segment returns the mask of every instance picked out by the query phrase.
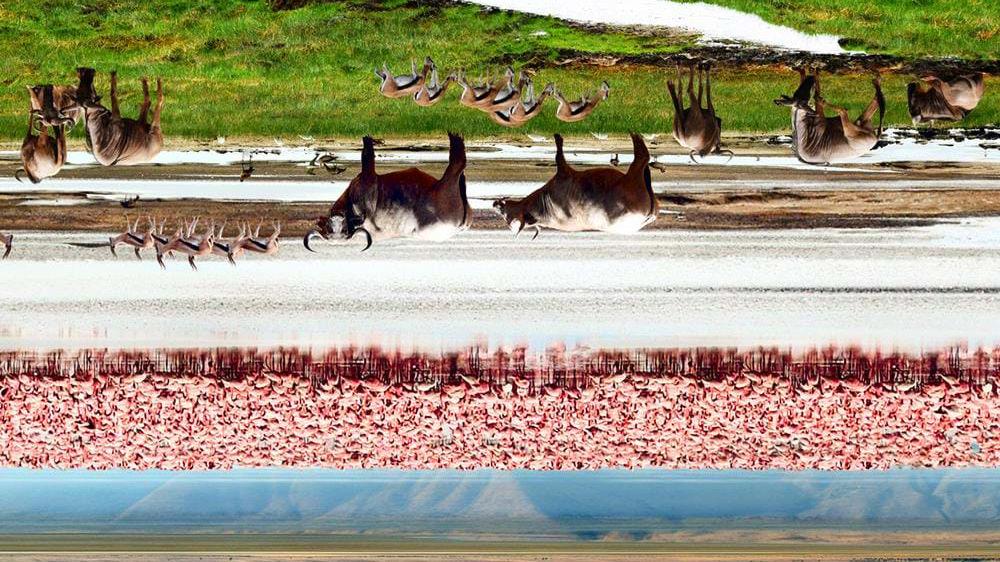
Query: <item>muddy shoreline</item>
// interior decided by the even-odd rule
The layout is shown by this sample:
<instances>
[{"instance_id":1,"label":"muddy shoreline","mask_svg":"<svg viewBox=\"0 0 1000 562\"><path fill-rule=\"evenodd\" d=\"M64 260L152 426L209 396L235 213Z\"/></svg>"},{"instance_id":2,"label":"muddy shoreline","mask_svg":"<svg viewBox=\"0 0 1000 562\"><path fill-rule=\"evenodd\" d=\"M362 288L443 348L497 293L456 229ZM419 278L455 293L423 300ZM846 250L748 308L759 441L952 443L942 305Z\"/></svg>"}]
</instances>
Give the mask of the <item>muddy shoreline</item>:
<instances>
[{"instance_id":1,"label":"muddy shoreline","mask_svg":"<svg viewBox=\"0 0 1000 562\"><path fill-rule=\"evenodd\" d=\"M660 193L661 216L646 229L660 230L796 229L801 228L873 228L923 226L970 217L1000 216L1000 191L966 190L935 190L797 192L790 190L747 190L698 194L682 193ZM234 225L243 220L281 221L284 236L301 237L329 207L328 202L300 202L292 203L198 200L142 200L134 208L124 209L117 201L94 201L78 194L38 193L0 197L0 222L6 231L75 231L114 232L122 230L125 216L167 218L172 225L184 217L200 216ZM472 223L472 230L507 230L506 224L491 210L475 209ZM39 201L77 199L82 203L57 206L39 205Z\"/></svg>"}]
</instances>

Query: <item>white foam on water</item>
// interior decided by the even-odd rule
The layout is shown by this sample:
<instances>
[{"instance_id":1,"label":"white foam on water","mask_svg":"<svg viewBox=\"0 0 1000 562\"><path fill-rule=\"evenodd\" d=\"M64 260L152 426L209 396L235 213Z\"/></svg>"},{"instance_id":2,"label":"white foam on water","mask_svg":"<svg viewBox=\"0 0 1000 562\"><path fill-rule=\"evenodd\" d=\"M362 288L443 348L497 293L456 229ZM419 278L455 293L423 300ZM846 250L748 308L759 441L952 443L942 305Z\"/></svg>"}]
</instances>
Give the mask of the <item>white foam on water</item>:
<instances>
[{"instance_id":1,"label":"white foam on water","mask_svg":"<svg viewBox=\"0 0 1000 562\"><path fill-rule=\"evenodd\" d=\"M788 27L768 23L758 16L723 7L701 2L685 3L666 0L619 0L611 2L603 0L579 0L565 1L543 0L466 0L475 4L580 22L624 26L646 26L688 30L701 34L703 41L732 41L752 43L779 48L825 54L843 53L836 36L807 34Z\"/></svg>"}]
</instances>

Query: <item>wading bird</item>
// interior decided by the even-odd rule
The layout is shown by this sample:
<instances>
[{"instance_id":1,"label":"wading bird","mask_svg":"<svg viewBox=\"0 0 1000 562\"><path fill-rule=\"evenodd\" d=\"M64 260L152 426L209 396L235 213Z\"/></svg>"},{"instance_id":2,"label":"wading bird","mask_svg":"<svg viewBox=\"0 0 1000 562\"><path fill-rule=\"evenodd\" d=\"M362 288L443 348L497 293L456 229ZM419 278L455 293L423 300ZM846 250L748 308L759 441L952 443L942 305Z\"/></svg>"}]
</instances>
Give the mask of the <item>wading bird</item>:
<instances>
[{"instance_id":1,"label":"wading bird","mask_svg":"<svg viewBox=\"0 0 1000 562\"><path fill-rule=\"evenodd\" d=\"M610 167L575 170L567 163L563 151L563 138L557 134L555 140L557 149L556 158L556 175L543 186L520 201L501 199L493 205L516 235L526 228L535 229L535 238L543 227L565 231L602 231L620 233L634 233L655 220L658 214L659 204L652 188L649 167L650 155L641 136L632 133L634 154L633 161L625 173Z\"/></svg>"},{"instance_id":2,"label":"wading bird","mask_svg":"<svg viewBox=\"0 0 1000 562\"><path fill-rule=\"evenodd\" d=\"M255 170L252 163L252 153L247 156L248 157L241 160L241 173L239 179L241 183L250 178Z\"/></svg>"},{"instance_id":3,"label":"wading bird","mask_svg":"<svg viewBox=\"0 0 1000 562\"><path fill-rule=\"evenodd\" d=\"M695 64L690 65L687 91L690 107L684 109L683 96L679 93L684 85L680 65L677 66L677 82L668 81L667 85L675 111L673 123L673 136L681 146L688 148L691 160L696 162L695 153L702 157L711 154L728 153L732 157L732 151L721 149L721 130L722 120L716 115L711 93L711 64L706 62L698 65L698 90L696 96L694 88ZM707 107L702 108L703 92Z\"/></svg>"},{"instance_id":4,"label":"wading bird","mask_svg":"<svg viewBox=\"0 0 1000 562\"><path fill-rule=\"evenodd\" d=\"M317 226L305 235L303 242L307 249L312 250L309 245L311 238L318 236L328 240L333 238L348 240L360 233L366 236L366 250L377 240L396 238L414 238L430 240L444 240L469 227L472 213L467 197L465 176L466 158L464 142L461 136L449 133L450 148L448 165L441 178L437 179L416 168L381 174L376 174L374 142L370 136L363 139L362 168L360 174L353 179L343 194L332 206L327 216L318 219Z\"/></svg>"},{"instance_id":5,"label":"wading bird","mask_svg":"<svg viewBox=\"0 0 1000 562\"><path fill-rule=\"evenodd\" d=\"M83 107L88 145L97 161L104 166L141 164L150 162L162 149L163 141L161 126L161 115L164 104L164 98L161 79L157 78L157 103L153 110L151 122L146 123L151 103L147 78L142 79L143 100L137 120L122 117L119 110L116 72L112 71L110 88L111 110L100 104L100 99L94 88L95 69L89 68L78 68L77 102Z\"/></svg>"},{"instance_id":6,"label":"wading bird","mask_svg":"<svg viewBox=\"0 0 1000 562\"><path fill-rule=\"evenodd\" d=\"M859 117L852 122L846 109L828 103L821 95L818 68L809 76L804 69L799 69L800 79L799 87L791 97L785 95L773 101L776 105L791 106L793 148L797 157L803 162L813 164L826 164L858 157L874 148L881 134L886 102L881 89L881 80L877 74L873 79L874 97ZM879 114L879 126L875 128L872 119L877 110ZM837 116L827 118L824 111L828 108L836 112ZM808 106L811 93L815 107Z\"/></svg>"}]
</instances>

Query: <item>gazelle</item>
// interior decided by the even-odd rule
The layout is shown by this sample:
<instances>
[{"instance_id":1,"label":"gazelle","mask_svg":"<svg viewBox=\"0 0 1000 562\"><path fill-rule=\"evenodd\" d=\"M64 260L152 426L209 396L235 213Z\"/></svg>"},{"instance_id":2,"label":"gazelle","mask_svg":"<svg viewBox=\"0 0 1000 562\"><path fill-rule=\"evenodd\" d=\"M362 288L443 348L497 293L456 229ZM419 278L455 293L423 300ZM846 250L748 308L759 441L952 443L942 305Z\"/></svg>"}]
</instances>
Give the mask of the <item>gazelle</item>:
<instances>
[{"instance_id":1,"label":"gazelle","mask_svg":"<svg viewBox=\"0 0 1000 562\"><path fill-rule=\"evenodd\" d=\"M520 102L522 93L531 83L531 79L527 73L522 71L517 81L516 87L513 81L513 71L509 66L505 75L506 87L502 88L490 101L476 108L489 114L508 111Z\"/></svg>"},{"instance_id":2,"label":"gazelle","mask_svg":"<svg viewBox=\"0 0 1000 562\"><path fill-rule=\"evenodd\" d=\"M695 162L694 154L704 157L709 154L727 153L732 157L732 152L721 148L721 130L722 120L716 115L711 94L711 63L698 64L698 90L695 96L694 81L695 64L689 66L689 77L686 90L688 95L690 107L684 109L683 96L678 93L683 87L683 79L680 65L677 66L677 82L668 81L667 85L675 111L673 123L673 136L680 145L690 150L689 157ZM702 108L703 92L707 107Z\"/></svg>"},{"instance_id":3,"label":"gazelle","mask_svg":"<svg viewBox=\"0 0 1000 562\"><path fill-rule=\"evenodd\" d=\"M66 129L72 127L79 115L79 111L72 97L75 93L75 89L71 87L46 85L28 87L30 103L27 132L21 146L20 155L23 167L14 172L15 179L21 182L21 173L25 174L32 183L38 183L44 179L56 175L65 164L67 155L66 142Z\"/></svg>"},{"instance_id":4,"label":"gazelle","mask_svg":"<svg viewBox=\"0 0 1000 562\"><path fill-rule=\"evenodd\" d=\"M559 104L556 113L556 117L560 120L566 122L576 122L582 120L591 114L601 102L608 98L610 90L610 85L606 81L601 84L600 88L596 94L584 95L579 101L573 102L568 102L559 90L555 90L554 97L558 100Z\"/></svg>"},{"instance_id":5,"label":"gazelle","mask_svg":"<svg viewBox=\"0 0 1000 562\"><path fill-rule=\"evenodd\" d=\"M147 217L148 227L146 233L140 233L138 229L139 221L138 216L134 224L131 225L126 214L126 228L124 232L114 237L109 237L110 248L113 255L117 256L116 248L118 244L125 244L133 247L136 258L141 259L140 251L144 249L150 249L156 246L156 234L162 234L162 230L165 225L165 220L160 226L159 231L157 231L157 226L152 217Z\"/></svg>"},{"instance_id":6,"label":"gazelle","mask_svg":"<svg viewBox=\"0 0 1000 562\"><path fill-rule=\"evenodd\" d=\"M272 222L272 232L268 238L261 238L259 235L260 225L259 223L252 235L241 235L230 247L230 256L237 252L241 253L245 251L267 255L273 255L277 253L279 248L279 238L281 230L281 222Z\"/></svg>"},{"instance_id":7,"label":"gazelle","mask_svg":"<svg viewBox=\"0 0 1000 562\"><path fill-rule=\"evenodd\" d=\"M526 228L535 229L535 238L543 227L565 231L602 231L620 233L633 233L654 221L658 214L659 204L652 188L649 167L650 155L640 134L631 134L635 157L625 174L609 166L578 171L569 166L563 152L563 138L559 135L555 136L557 170L555 176L543 186L520 201L499 200L493 206L503 217L512 231L518 234Z\"/></svg>"},{"instance_id":8,"label":"gazelle","mask_svg":"<svg viewBox=\"0 0 1000 562\"><path fill-rule=\"evenodd\" d=\"M216 234L213 242L212 255L225 256L232 265L236 265L234 258L233 245L239 242L245 234L245 227L241 224L239 232L235 238L227 240L224 236L226 224L225 221Z\"/></svg>"},{"instance_id":9,"label":"gazelle","mask_svg":"<svg viewBox=\"0 0 1000 562\"><path fill-rule=\"evenodd\" d=\"M793 147L796 155L803 162L813 164L823 164L855 158L868 152L875 146L882 131L885 103L881 88L881 81L878 75L873 79L874 97L859 117L852 122L846 109L828 103L821 95L818 69L811 75L807 75L805 69L799 69L800 85L791 97L785 95L773 102L778 105L791 106ZM877 109L879 116L879 127L875 128L872 119ZM836 112L837 117L826 117L825 111L828 107ZM810 93L813 95L815 108L809 106Z\"/></svg>"},{"instance_id":10,"label":"gazelle","mask_svg":"<svg viewBox=\"0 0 1000 562\"><path fill-rule=\"evenodd\" d=\"M162 149L163 141L161 126L161 115L164 104L164 98L161 79L157 78L157 105L153 108L152 121L146 123L151 103L147 78L142 79L143 100L137 120L121 117L117 95L117 74L112 70L110 87L111 105L110 110L101 105L93 85L96 70L89 68L78 68L79 84L77 88L77 98L84 111L87 143L97 161L104 166L144 164L151 161Z\"/></svg>"},{"instance_id":11,"label":"gazelle","mask_svg":"<svg viewBox=\"0 0 1000 562\"><path fill-rule=\"evenodd\" d=\"M195 218L194 220L186 224L186 228L178 229L177 233L164 245L157 244L157 261L162 268L166 268L162 258L164 254L174 251L187 255L189 266L196 271L195 257L205 256L213 254L215 236L214 223L207 228L204 235L198 237L195 232L199 218Z\"/></svg>"},{"instance_id":12,"label":"gazelle","mask_svg":"<svg viewBox=\"0 0 1000 562\"><path fill-rule=\"evenodd\" d=\"M317 236L327 239L336 238L348 240L360 233L366 236L366 251L377 240L408 237L430 240L444 240L469 227L472 211L467 198L464 171L467 164L463 137L449 133L450 148L448 165L441 178L437 179L416 168L381 174L376 174L374 144L372 137L363 137L362 172L353 179L343 194L332 206L327 216L318 219L317 226L305 235L303 242L307 249L312 250L309 245L311 238Z\"/></svg>"},{"instance_id":13,"label":"gazelle","mask_svg":"<svg viewBox=\"0 0 1000 562\"><path fill-rule=\"evenodd\" d=\"M499 95L503 100L506 92L510 92L515 74L512 68L507 67L504 72L503 77L492 83L487 83L485 88L476 87L470 84L463 73L459 73L458 81L459 85L463 87L463 92L459 99L460 103L467 107L483 110L494 105L497 101Z\"/></svg>"},{"instance_id":14,"label":"gazelle","mask_svg":"<svg viewBox=\"0 0 1000 562\"><path fill-rule=\"evenodd\" d=\"M554 83L548 83L537 98L533 94L533 85L528 84L527 90L521 97L520 103L513 105L510 109L505 112L494 112L490 114L491 118L498 124L508 127L520 127L532 119L539 114L544 102L554 91Z\"/></svg>"},{"instance_id":15,"label":"gazelle","mask_svg":"<svg viewBox=\"0 0 1000 562\"><path fill-rule=\"evenodd\" d=\"M7 234L0 232L0 243L4 244L5 250L1 259L6 259L10 254L12 250L12 245L14 237L13 234Z\"/></svg>"},{"instance_id":16,"label":"gazelle","mask_svg":"<svg viewBox=\"0 0 1000 562\"><path fill-rule=\"evenodd\" d=\"M957 77L946 82L935 76L927 76L920 78L920 82L911 82L907 88L909 112L914 124L930 121L959 121L965 118L978 104L984 93L985 85L983 72Z\"/></svg>"},{"instance_id":17,"label":"gazelle","mask_svg":"<svg viewBox=\"0 0 1000 562\"><path fill-rule=\"evenodd\" d=\"M413 94L413 100L418 106L427 107L434 105L443 99L443 95L446 91L451 83L457 81L457 75L453 73L446 76L444 82L439 81L437 69L435 65L431 70L429 81L425 80L419 90Z\"/></svg>"},{"instance_id":18,"label":"gazelle","mask_svg":"<svg viewBox=\"0 0 1000 562\"><path fill-rule=\"evenodd\" d=\"M389 98L400 98L413 95L421 89L426 79L428 73L433 65L432 59L428 56L425 60L421 73L418 73L415 62L411 60L411 74L407 75L394 76L384 63L381 70L376 70L375 74L382 80L379 90L382 95Z\"/></svg>"}]
</instances>

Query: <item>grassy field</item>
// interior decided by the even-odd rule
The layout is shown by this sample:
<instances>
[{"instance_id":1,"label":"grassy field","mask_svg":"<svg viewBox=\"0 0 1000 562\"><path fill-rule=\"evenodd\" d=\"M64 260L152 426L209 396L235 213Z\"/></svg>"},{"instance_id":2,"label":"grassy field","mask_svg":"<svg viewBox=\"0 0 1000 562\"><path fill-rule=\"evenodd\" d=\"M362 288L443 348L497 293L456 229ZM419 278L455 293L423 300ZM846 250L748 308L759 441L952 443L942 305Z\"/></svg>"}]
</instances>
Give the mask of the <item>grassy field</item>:
<instances>
[{"instance_id":1,"label":"grassy field","mask_svg":"<svg viewBox=\"0 0 1000 562\"><path fill-rule=\"evenodd\" d=\"M805 544L737 542L733 543L632 541L456 540L343 536L331 535L287 535L265 534L225 535L85 535L47 534L43 535L0 535L0 553L30 552L61 553L60 558L75 553L86 559L83 553L186 553L206 555L211 553L298 554L354 555L360 559L375 559L424 554L452 557L464 555L508 557L530 555L636 556L728 560L785 558L829 559L920 558L995 558L1000 552L1000 546L981 544L938 544L934 545L867 542L862 544L809 543Z\"/></svg>"},{"instance_id":2,"label":"grassy field","mask_svg":"<svg viewBox=\"0 0 1000 562\"><path fill-rule=\"evenodd\" d=\"M233 141L243 139L356 137L365 134L394 138L438 136L447 128L472 136L526 140L524 133L586 135L590 132L669 131L672 113L665 87L665 69L630 65L565 67L555 65L565 50L614 56L645 53L672 54L691 46L691 36L639 36L621 32L593 33L546 18L480 10L473 6L438 6L398 0L360 5L354 2L316 3L296 10L274 11L263 1L216 0L200 3L176 0L154 3L125 0L56 1L43 3L13 0L0 6L0 63L7 71L0 87L1 140L16 141L25 134L26 84L73 82L78 64L119 71L122 102L126 116L137 112L140 76L163 76L168 97L163 122L167 136L201 140L225 136ZM588 119L578 124L563 124L554 118L555 103L525 128L512 131L494 124L483 114L457 105L457 87L437 107L421 109L408 100L389 100L378 95L373 68L386 62L399 71L409 67L409 60L431 54L443 69L466 68L473 76L498 67L505 60L539 69L536 83L554 82L571 98L608 81L612 86L611 98ZM727 131L774 132L788 129L788 110L774 107L769 100L794 88L797 76L767 69L751 75L733 70L720 72L713 92ZM826 82L826 97L857 112L871 97L871 87L866 77L835 77ZM892 75L885 81L890 124L906 124L905 85L909 77ZM998 121L998 101L989 95L964 124L973 127ZM99 88L106 92L107 75L99 75ZM983 6L983 17L997 8Z\"/></svg>"},{"instance_id":3,"label":"grassy field","mask_svg":"<svg viewBox=\"0 0 1000 562\"><path fill-rule=\"evenodd\" d=\"M775 0L710 0L713 3L756 14L768 21L812 33L832 34L843 38L847 49L907 57L924 56L957 56L965 58L991 60L1000 58L1000 4L994 0L965 0L961 2L946 0L883 0L876 2L864 0Z\"/></svg>"}]
</instances>

